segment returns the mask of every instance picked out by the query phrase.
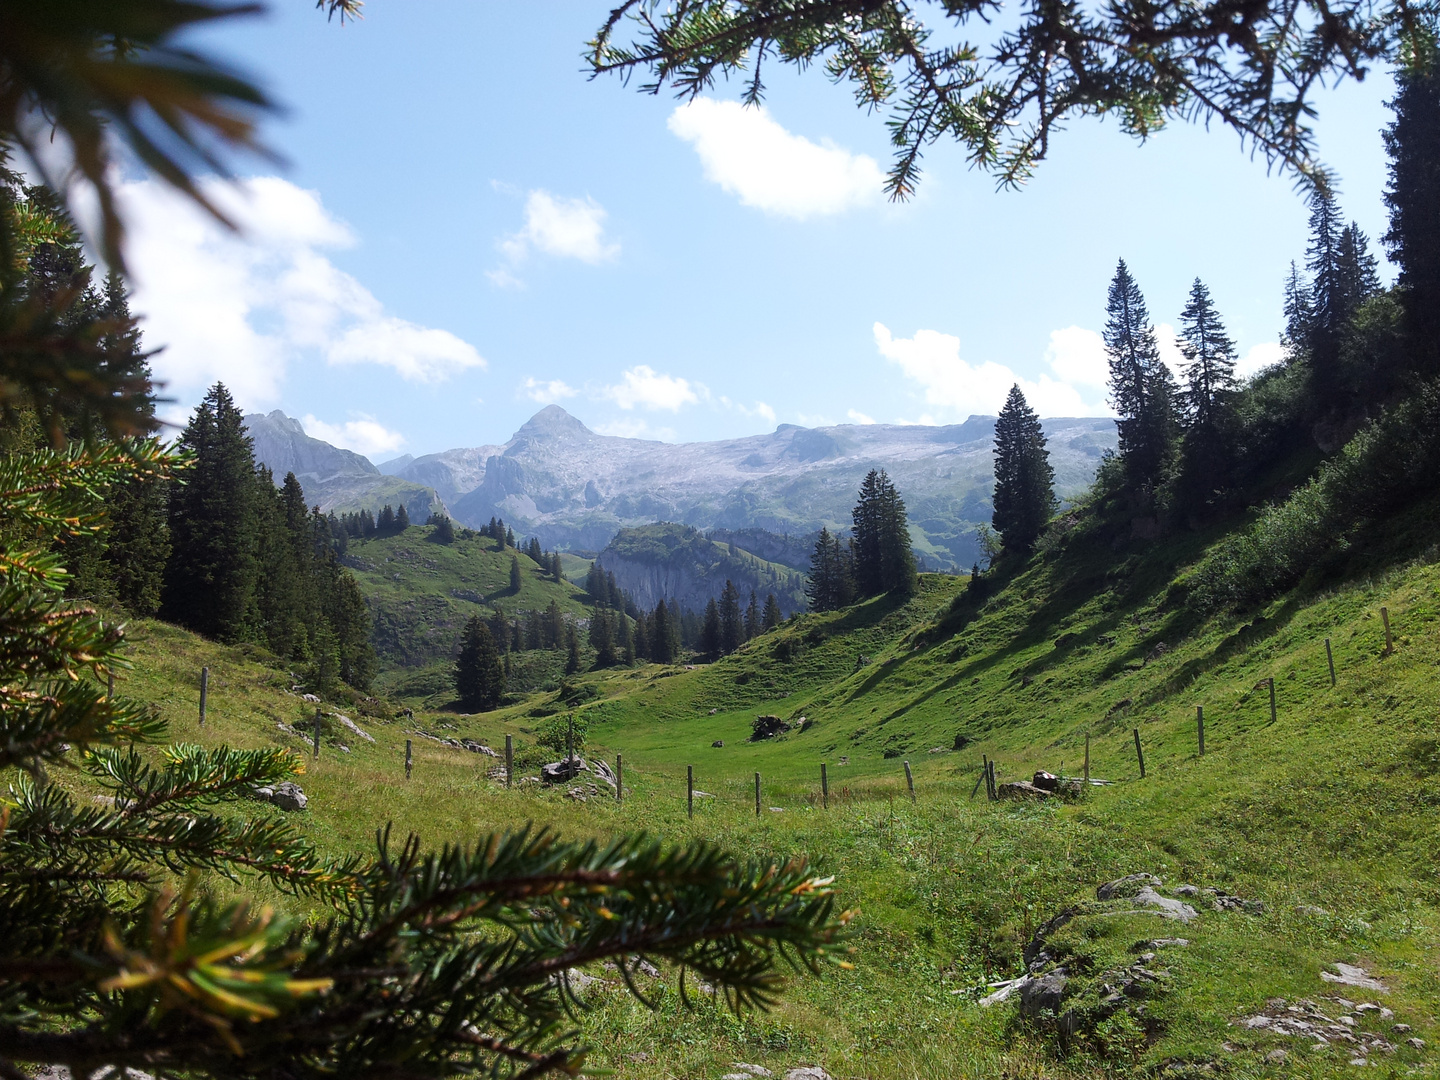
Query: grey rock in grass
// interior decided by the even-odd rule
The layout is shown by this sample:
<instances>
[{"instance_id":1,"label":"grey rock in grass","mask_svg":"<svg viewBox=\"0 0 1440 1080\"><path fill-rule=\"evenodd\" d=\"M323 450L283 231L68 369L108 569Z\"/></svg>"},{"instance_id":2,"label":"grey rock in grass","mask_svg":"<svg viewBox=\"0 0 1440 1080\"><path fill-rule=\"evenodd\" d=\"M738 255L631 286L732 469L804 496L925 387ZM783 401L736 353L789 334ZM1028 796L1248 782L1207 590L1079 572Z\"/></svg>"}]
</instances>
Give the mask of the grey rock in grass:
<instances>
[{"instance_id":1,"label":"grey rock in grass","mask_svg":"<svg viewBox=\"0 0 1440 1080\"><path fill-rule=\"evenodd\" d=\"M1159 887L1162 883L1160 878L1148 873L1138 873L1129 875L1101 885L1097 889L1097 898L1101 901L1133 897L1143 887Z\"/></svg>"},{"instance_id":2,"label":"grey rock in grass","mask_svg":"<svg viewBox=\"0 0 1440 1080\"><path fill-rule=\"evenodd\" d=\"M1067 974L1064 968L1057 968L1048 974L1026 980L1024 985L1019 988L1021 1015L1034 1016L1044 1011L1058 1012L1062 1000L1068 983Z\"/></svg>"},{"instance_id":3,"label":"grey rock in grass","mask_svg":"<svg viewBox=\"0 0 1440 1080\"><path fill-rule=\"evenodd\" d=\"M993 1005L1001 1003L1020 992L1035 979L1031 976L1026 976L1021 978L990 985L991 993L981 998L977 1004L982 1008L988 1008Z\"/></svg>"},{"instance_id":4,"label":"grey rock in grass","mask_svg":"<svg viewBox=\"0 0 1440 1080\"><path fill-rule=\"evenodd\" d=\"M1186 897L1199 896L1200 890L1197 886L1190 884L1181 884L1172 890L1177 896Z\"/></svg>"},{"instance_id":5,"label":"grey rock in grass","mask_svg":"<svg viewBox=\"0 0 1440 1080\"><path fill-rule=\"evenodd\" d=\"M712 748L724 748L724 743L723 739L717 739L711 743Z\"/></svg>"},{"instance_id":6,"label":"grey rock in grass","mask_svg":"<svg viewBox=\"0 0 1440 1080\"><path fill-rule=\"evenodd\" d=\"M734 1071L723 1075L721 1080L751 1080L751 1078L760 1078L764 1080L774 1076L773 1072L763 1066L738 1062L732 1062L731 1067Z\"/></svg>"},{"instance_id":7,"label":"grey rock in grass","mask_svg":"<svg viewBox=\"0 0 1440 1080\"><path fill-rule=\"evenodd\" d=\"M348 717L342 714L336 713L332 716L337 720L345 727L361 738L374 744L375 740L371 735L362 729L353 721Z\"/></svg>"},{"instance_id":8,"label":"grey rock in grass","mask_svg":"<svg viewBox=\"0 0 1440 1080\"><path fill-rule=\"evenodd\" d=\"M541 769L541 779L544 784L551 785L567 782L575 777L580 773L590 771L589 766L585 760L576 756L565 761L558 761L543 765Z\"/></svg>"},{"instance_id":9,"label":"grey rock in grass","mask_svg":"<svg viewBox=\"0 0 1440 1080\"><path fill-rule=\"evenodd\" d=\"M1133 902L1139 905L1156 909L1166 916L1188 923L1199 917L1198 913L1193 907L1178 900L1162 896L1149 886L1145 886L1138 891L1133 898Z\"/></svg>"},{"instance_id":10,"label":"grey rock in grass","mask_svg":"<svg viewBox=\"0 0 1440 1080\"><path fill-rule=\"evenodd\" d=\"M1389 988L1362 968L1338 962L1330 966L1335 967L1335 973L1323 970L1319 973L1322 980L1333 983L1386 992Z\"/></svg>"},{"instance_id":11,"label":"grey rock in grass","mask_svg":"<svg viewBox=\"0 0 1440 1080\"><path fill-rule=\"evenodd\" d=\"M589 763L596 777L613 788L617 787L617 778L612 768L602 759L594 759Z\"/></svg>"},{"instance_id":12,"label":"grey rock in grass","mask_svg":"<svg viewBox=\"0 0 1440 1080\"><path fill-rule=\"evenodd\" d=\"M292 812L304 811L308 803L308 798L298 784L287 781L277 784L269 800L283 811Z\"/></svg>"},{"instance_id":13,"label":"grey rock in grass","mask_svg":"<svg viewBox=\"0 0 1440 1080\"><path fill-rule=\"evenodd\" d=\"M784 1080L833 1080L832 1076L823 1068L819 1066L802 1066L788 1070L785 1074Z\"/></svg>"},{"instance_id":14,"label":"grey rock in grass","mask_svg":"<svg viewBox=\"0 0 1440 1080\"><path fill-rule=\"evenodd\" d=\"M1422 1039L1417 1037L1413 1037L1406 1040L1407 1045L1415 1049L1423 1049L1427 1043Z\"/></svg>"}]
</instances>

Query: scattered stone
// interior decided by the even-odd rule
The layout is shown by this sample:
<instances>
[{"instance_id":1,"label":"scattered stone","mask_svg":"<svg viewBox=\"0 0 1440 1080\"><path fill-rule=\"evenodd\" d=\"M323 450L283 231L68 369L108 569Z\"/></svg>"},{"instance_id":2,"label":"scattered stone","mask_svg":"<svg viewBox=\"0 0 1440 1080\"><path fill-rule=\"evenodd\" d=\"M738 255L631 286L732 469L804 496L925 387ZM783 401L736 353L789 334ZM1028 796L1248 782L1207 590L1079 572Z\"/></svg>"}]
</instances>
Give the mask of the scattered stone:
<instances>
[{"instance_id":1,"label":"scattered stone","mask_svg":"<svg viewBox=\"0 0 1440 1080\"><path fill-rule=\"evenodd\" d=\"M1162 938L1152 939L1145 943L1145 947L1154 948L1161 948L1169 946L1178 947L1188 947L1190 943L1189 939L1180 938Z\"/></svg>"},{"instance_id":2,"label":"scattered stone","mask_svg":"<svg viewBox=\"0 0 1440 1080\"><path fill-rule=\"evenodd\" d=\"M1212 897L1212 906L1215 911L1240 911L1250 914L1263 914L1265 910L1263 903L1259 901L1247 900L1227 894L1221 890L1208 888L1203 891Z\"/></svg>"},{"instance_id":3,"label":"scattered stone","mask_svg":"<svg viewBox=\"0 0 1440 1080\"><path fill-rule=\"evenodd\" d=\"M698 798L711 798L716 797L712 794L695 788L693 795Z\"/></svg>"},{"instance_id":4,"label":"scattered stone","mask_svg":"<svg viewBox=\"0 0 1440 1080\"><path fill-rule=\"evenodd\" d=\"M613 769L602 759L592 759L589 764L596 777L601 781L607 784L613 789L617 787L617 779Z\"/></svg>"},{"instance_id":5,"label":"scattered stone","mask_svg":"<svg viewBox=\"0 0 1440 1080\"><path fill-rule=\"evenodd\" d=\"M1314 917L1329 917L1331 913L1325 908L1312 905L1299 905L1296 909L1297 913Z\"/></svg>"},{"instance_id":6,"label":"scattered stone","mask_svg":"<svg viewBox=\"0 0 1440 1080\"><path fill-rule=\"evenodd\" d=\"M1407 1045L1415 1049L1423 1049L1426 1044L1423 1039L1417 1037L1413 1037L1406 1040Z\"/></svg>"},{"instance_id":7,"label":"scattered stone","mask_svg":"<svg viewBox=\"0 0 1440 1080\"><path fill-rule=\"evenodd\" d=\"M553 785L567 782L579 775L582 771L586 772L590 771L589 766L584 759L576 756L567 760L544 764L541 769L541 781L548 785Z\"/></svg>"},{"instance_id":8,"label":"scattered stone","mask_svg":"<svg viewBox=\"0 0 1440 1080\"><path fill-rule=\"evenodd\" d=\"M838 764L841 765L849 765L849 760L848 756L840 756Z\"/></svg>"},{"instance_id":9,"label":"scattered stone","mask_svg":"<svg viewBox=\"0 0 1440 1080\"><path fill-rule=\"evenodd\" d=\"M780 813L784 813L784 808L780 807L772 806L768 808L769 812Z\"/></svg>"},{"instance_id":10,"label":"scattered stone","mask_svg":"<svg viewBox=\"0 0 1440 1080\"><path fill-rule=\"evenodd\" d=\"M1359 987L1384 992L1389 988L1362 968L1337 962L1332 965L1338 973L1333 973L1323 970L1319 973L1322 980L1333 983Z\"/></svg>"},{"instance_id":11,"label":"scattered stone","mask_svg":"<svg viewBox=\"0 0 1440 1080\"><path fill-rule=\"evenodd\" d=\"M711 743L712 748L724 748L724 743L723 739L717 739Z\"/></svg>"},{"instance_id":12,"label":"scattered stone","mask_svg":"<svg viewBox=\"0 0 1440 1080\"><path fill-rule=\"evenodd\" d=\"M1200 890L1197 886L1190 884L1181 884L1172 890L1177 896L1186 897L1199 896Z\"/></svg>"},{"instance_id":13,"label":"scattered stone","mask_svg":"<svg viewBox=\"0 0 1440 1080\"><path fill-rule=\"evenodd\" d=\"M1350 1065L1359 1067L1363 1067L1369 1064L1368 1060L1363 1057L1355 1057L1349 1060Z\"/></svg>"},{"instance_id":14,"label":"scattered stone","mask_svg":"<svg viewBox=\"0 0 1440 1080\"><path fill-rule=\"evenodd\" d=\"M1032 977L1026 976L1018 979L988 985L991 992L977 1002L983 1009L1005 1001L1015 994L1032 981Z\"/></svg>"},{"instance_id":15,"label":"scattered stone","mask_svg":"<svg viewBox=\"0 0 1440 1080\"><path fill-rule=\"evenodd\" d=\"M306 693L301 696L303 701L313 704L319 704L321 701L320 697L311 693Z\"/></svg>"},{"instance_id":16,"label":"scattered stone","mask_svg":"<svg viewBox=\"0 0 1440 1080\"><path fill-rule=\"evenodd\" d=\"M1034 786L1048 792L1056 792L1060 785L1060 778L1046 771L1042 770L1036 772L1031 781Z\"/></svg>"},{"instance_id":17,"label":"scattered stone","mask_svg":"<svg viewBox=\"0 0 1440 1080\"><path fill-rule=\"evenodd\" d=\"M1288 1056L1285 1050L1278 1048L1267 1053L1265 1060L1269 1063L1274 1064L1282 1064L1287 1060Z\"/></svg>"},{"instance_id":18,"label":"scattered stone","mask_svg":"<svg viewBox=\"0 0 1440 1080\"><path fill-rule=\"evenodd\" d=\"M1058 1012L1068 981L1068 973L1065 968L1059 967L1044 975L1027 979L1019 989L1020 1001L1020 1010L1022 1015L1035 1016L1045 1011Z\"/></svg>"},{"instance_id":19,"label":"scattered stone","mask_svg":"<svg viewBox=\"0 0 1440 1080\"><path fill-rule=\"evenodd\" d=\"M833 1080L832 1076L823 1068L819 1066L801 1066L790 1070L785 1073L784 1080Z\"/></svg>"},{"instance_id":20,"label":"scattered stone","mask_svg":"<svg viewBox=\"0 0 1440 1080\"><path fill-rule=\"evenodd\" d=\"M1159 887L1162 883L1160 878L1148 873L1137 873L1103 884L1097 888L1097 898L1102 901L1132 897L1144 886Z\"/></svg>"},{"instance_id":21,"label":"scattered stone","mask_svg":"<svg viewBox=\"0 0 1440 1080\"><path fill-rule=\"evenodd\" d=\"M345 727L361 738L374 744L375 740L371 735L363 730L353 721L343 714L336 713L332 716L337 720Z\"/></svg>"},{"instance_id":22,"label":"scattered stone","mask_svg":"<svg viewBox=\"0 0 1440 1080\"><path fill-rule=\"evenodd\" d=\"M736 1071L722 1075L721 1080L750 1080L750 1078L767 1078L774 1077L772 1071L762 1066L735 1062L730 1067Z\"/></svg>"},{"instance_id":23,"label":"scattered stone","mask_svg":"<svg viewBox=\"0 0 1440 1080\"><path fill-rule=\"evenodd\" d=\"M1008 782L998 785L996 793L999 799L1021 800L1026 799L1045 799L1050 797L1051 793L1040 788L1028 781L1021 781Z\"/></svg>"},{"instance_id":24,"label":"scattered stone","mask_svg":"<svg viewBox=\"0 0 1440 1080\"><path fill-rule=\"evenodd\" d=\"M308 798L298 785L288 780L277 785L268 800L284 811L291 812L303 811L308 803Z\"/></svg>"},{"instance_id":25,"label":"scattered stone","mask_svg":"<svg viewBox=\"0 0 1440 1080\"><path fill-rule=\"evenodd\" d=\"M1391 1027L1392 1032L1398 1034L1405 1034L1411 1031L1412 1029L1410 1025L1403 1023L1396 1023Z\"/></svg>"},{"instance_id":26,"label":"scattered stone","mask_svg":"<svg viewBox=\"0 0 1440 1080\"><path fill-rule=\"evenodd\" d=\"M1198 912L1192 907L1179 900L1162 896L1152 888L1145 886L1133 898L1133 902L1143 907L1155 909L1162 917L1175 919L1188 924L1198 917Z\"/></svg>"},{"instance_id":27,"label":"scattered stone","mask_svg":"<svg viewBox=\"0 0 1440 1080\"><path fill-rule=\"evenodd\" d=\"M597 797L599 793L596 785L590 784L588 787L572 786L566 789L566 795L573 800L581 802L588 801L589 798Z\"/></svg>"},{"instance_id":28,"label":"scattered stone","mask_svg":"<svg viewBox=\"0 0 1440 1080\"><path fill-rule=\"evenodd\" d=\"M711 708L707 714L712 716L718 714L718 708Z\"/></svg>"},{"instance_id":29,"label":"scattered stone","mask_svg":"<svg viewBox=\"0 0 1440 1080\"><path fill-rule=\"evenodd\" d=\"M932 754L936 754L943 753L947 752L947 748L943 747L933 747L929 749L928 753Z\"/></svg>"}]
</instances>

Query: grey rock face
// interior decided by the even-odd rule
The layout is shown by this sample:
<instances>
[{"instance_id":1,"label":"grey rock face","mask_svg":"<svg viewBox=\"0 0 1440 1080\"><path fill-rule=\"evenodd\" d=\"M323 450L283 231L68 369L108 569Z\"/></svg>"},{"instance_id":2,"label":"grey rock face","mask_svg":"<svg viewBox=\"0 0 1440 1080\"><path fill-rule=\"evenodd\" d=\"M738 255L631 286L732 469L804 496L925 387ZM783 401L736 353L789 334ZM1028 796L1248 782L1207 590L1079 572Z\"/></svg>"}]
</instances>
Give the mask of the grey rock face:
<instances>
[{"instance_id":1,"label":"grey rock face","mask_svg":"<svg viewBox=\"0 0 1440 1080\"><path fill-rule=\"evenodd\" d=\"M1198 918L1198 913L1193 907L1178 900L1162 896L1149 886L1145 886L1138 891L1133 899L1134 903L1143 907L1155 908L1162 914L1186 923Z\"/></svg>"},{"instance_id":2,"label":"grey rock face","mask_svg":"<svg viewBox=\"0 0 1440 1080\"><path fill-rule=\"evenodd\" d=\"M1020 1010L1022 1015L1033 1016L1045 1011L1058 1012L1068 981L1068 976L1064 968L1056 968L1048 974L1026 980L1019 990L1020 998Z\"/></svg>"},{"instance_id":3,"label":"grey rock face","mask_svg":"<svg viewBox=\"0 0 1440 1080\"><path fill-rule=\"evenodd\" d=\"M294 812L303 811L308 803L308 798L300 787L295 783L287 781L277 784L269 800L283 811Z\"/></svg>"},{"instance_id":4,"label":"grey rock face","mask_svg":"<svg viewBox=\"0 0 1440 1080\"><path fill-rule=\"evenodd\" d=\"M590 771L588 763L583 759L577 756L572 758L543 765L541 771L541 779L544 784L553 785L567 782L582 773Z\"/></svg>"},{"instance_id":5,"label":"grey rock face","mask_svg":"<svg viewBox=\"0 0 1440 1080\"><path fill-rule=\"evenodd\" d=\"M1132 897L1144 886L1159 887L1162 883L1158 877L1148 873L1137 873L1100 885L1097 889L1097 899L1104 900Z\"/></svg>"}]
</instances>

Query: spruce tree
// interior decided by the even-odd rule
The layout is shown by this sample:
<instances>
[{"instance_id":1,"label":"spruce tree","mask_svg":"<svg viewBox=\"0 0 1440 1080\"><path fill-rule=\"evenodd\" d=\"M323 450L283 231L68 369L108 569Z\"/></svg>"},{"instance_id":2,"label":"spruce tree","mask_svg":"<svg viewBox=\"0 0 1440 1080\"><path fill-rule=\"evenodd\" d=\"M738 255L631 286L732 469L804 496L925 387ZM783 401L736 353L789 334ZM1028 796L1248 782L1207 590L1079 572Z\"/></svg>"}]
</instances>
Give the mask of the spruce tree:
<instances>
[{"instance_id":1,"label":"spruce tree","mask_svg":"<svg viewBox=\"0 0 1440 1080\"><path fill-rule=\"evenodd\" d=\"M675 612L661 598L654 609L651 618L649 643L651 652L651 658L657 663L666 664L674 662L678 658L680 647L680 633L679 620Z\"/></svg>"},{"instance_id":2,"label":"spruce tree","mask_svg":"<svg viewBox=\"0 0 1440 1080\"><path fill-rule=\"evenodd\" d=\"M429 523L435 527L430 536L431 541L448 545L454 542L455 538L453 523L447 515L433 515Z\"/></svg>"},{"instance_id":3,"label":"spruce tree","mask_svg":"<svg viewBox=\"0 0 1440 1080\"><path fill-rule=\"evenodd\" d=\"M548 649L557 649L562 647L564 640L564 633L565 623L563 614L556 600L552 599L547 606L543 619L543 631L544 647Z\"/></svg>"},{"instance_id":4,"label":"spruce tree","mask_svg":"<svg viewBox=\"0 0 1440 1080\"><path fill-rule=\"evenodd\" d=\"M1341 244L1344 230L1333 194L1327 189L1318 189L1311 195L1310 238L1307 248L1307 267L1311 281L1309 352L1312 381L1320 402L1327 406L1337 404L1341 386L1339 370L1341 334L1349 314L1341 264Z\"/></svg>"},{"instance_id":5,"label":"spruce tree","mask_svg":"<svg viewBox=\"0 0 1440 1080\"><path fill-rule=\"evenodd\" d=\"M699 652L711 657L717 657L724 652L724 633L719 606L712 596L707 602L699 642Z\"/></svg>"},{"instance_id":6,"label":"spruce tree","mask_svg":"<svg viewBox=\"0 0 1440 1080\"><path fill-rule=\"evenodd\" d=\"M512 555L509 572L509 590L512 595L518 595L521 589L523 582L521 568L518 559L518 555Z\"/></svg>"},{"instance_id":7,"label":"spruce tree","mask_svg":"<svg viewBox=\"0 0 1440 1080\"><path fill-rule=\"evenodd\" d=\"M403 532L408 529L411 523L406 505L402 501L396 510L395 517L395 528L397 532Z\"/></svg>"},{"instance_id":8,"label":"spruce tree","mask_svg":"<svg viewBox=\"0 0 1440 1080\"><path fill-rule=\"evenodd\" d=\"M1377 258L1370 252L1368 236L1353 221L1341 234L1338 261L1338 278L1341 302L1347 320L1351 318L1359 307L1381 291Z\"/></svg>"},{"instance_id":9,"label":"spruce tree","mask_svg":"<svg viewBox=\"0 0 1440 1080\"><path fill-rule=\"evenodd\" d=\"M251 614L258 574L256 492L252 443L245 431L242 415L225 386L219 382L208 391L181 435L180 447L192 456L192 466L170 497L171 556L167 568L162 612L168 619L210 637L231 643L247 636L247 617Z\"/></svg>"},{"instance_id":10,"label":"spruce tree","mask_svg":"<svg viewBox=\"0 0 1440 1080\"><path fill-rule=\"evenodd\" d=\"M1185 428L1181 449L1181 496L1195 507L1209 501L1215 493L1228 485L1234 458L1231 442L1231 424L1234 394L1238 386L1234 373L1237 357L1233 341L1228 336L1207 288L1197 277L1182 315L1181 349L1186 359L1186 387L1183 393Z\"/></svg>"},{"instance_id":11,"label":"spruce tree","mask_svg":"<svg viewBox=\"0 0 1440 1080\"><path fill-rule=\"evenodd\" d=\"M765 603L763 615L763 630L767 632L777 628L783 619L778 600L774 593L768 593Z\"/></svg>"},{"instance_id":12,"label":"spruce tree","mask_svg":"<svg viewBox=\"0 0 1440 1080\"><path fill-rule=\"evenodd\" d=\"M616 648L616 633L613 619L609 610L598 606L591 616L589 630L589 644L597 653L596 666L602 668L614 666L618 659Z\"/></svg>"},{"instance_id":13,"label":"spruce tree","mask_svg":"<svg viewBox=\"0 0 1440 1080\"><path fill-rule=\"evenodd\" d=\"M287 519L285 493L276 491L269 468L261 466L252 477L255 524L257 577L253 597L253 609L246 621L254 636L281 657L293 657L301 637L313 637L314 619L310 609L314 593L313 582L308 580L309 542L308 515L304 515L303 496L300 504L303 524L302 537L298 545Z\"/></svg>"},{"instance_id":14,"label":"spruce tree","mask_svg":"<svg viewBox=\"0 0 1440 1080\"><path fill-rule=\"evenodd\" d=\"M653 660L650 643L649 618L642 610L636 619L633 633L634 649L637 658L641 660Z\"/></svg>"},{"instance_id":15,"label":"spruce tree","mask_svg":"<svg viewBox=\"0 0 1440 1080\"><path fill-rule=\"evenodd\" d=\"M1284 288L1283 311L1286 322L1282 342L1288 363L1301 362L1308 354L1313 318L1309 287L1301 275L1296 263L1292 260Z\"/></svg>"},{"instance_id":16,"label":"spruce tree","mask_svg":"<svg viewBox=\"0 0 1440 1080\"><path fill-rule=\"evenodd\" d=\"M497 604L494 608L488 623L498 651L506 656L511 650L511 640L510 625L503 608Z\"/></svg>"},{"instance_id":17,"label":"spruce tree","mask_svg":"<svg viewBox=\"0 0 1440 1080\"><path fill-rule=\"evenodd\" d=\"M752 588L745 612L744 623L744 637L747 641L759 635L762 629L759 604L756 592Z\"/></svg>"},{"instance_id":18,"label":"spruce tree","mask_svg":"<svg viewBox=\"0 0 1440 1080\"><path fill-rule=\"evenodd\" d=\"M629 618L621 611L617 616L617 638L621 662L628 666L634 664L637 656L634 638Z\"/></svg>"},{"instance_id":19,"label":"spruce tree","mask_svg":"<svg viewBox=\"0 0 1440 1080\"><path fill-rule=\"evenodd\" d=\"M573 624L567 624L565 636L566 653L567 657L565 668L565 674L569 675L579 672L582 666L579 637Z\"/></svg>"},{"instance_id":20,"label":"spruce tree","mask_svg":"<svg viewBox=\"0 0 1440 1080\"><path fill-rule=\"evenodd\" d=\"M385 504L379 514L376 523L376 528L383 536L395 532L395 515L391 504Z\"/></svg>"},{"instance_id":21,"label":"spruce tree","mask_svg":"<svg viewBox=\"0 0 1440 1080\"><path fill-rule=\"evenodd\" d=\"M503 698L505 689L504 671L500 656L485 620L479 615L474 615L466 622L454 670L454 684L457 696L463 707L472 712L490 711L499 706Z\"/></svg>"},{"instance_id":22,"label":"spruce tree","mask_svg":"<svg viewBox=\"0 0 1440 1080\"><path fill-rule=\"evenodd\" d=\"M916 571L903 498L883 470L871 470L862 483L857 503L852 511L853 531L852 547L855 590L858 595L865 597L894 592L904 596L912 594L916 585Z\"/></svg>"},{"instance_id":23,"label":"spruce tree","mask_svg":"<svg viewBox=\"0 0 1440 1080\"><path fill-rule=\"evenodd\" d=\"M732 653L738 649L745 639L744 628L744 619L740 603L740 592L731 579L727 579L719 600L719 612L721 628L721 651L726 654Z\"/></svg>"},{"instance_id":24,"label":"spruce tree","mask_svg":"<svg viewBox=\"0 0 1440 1080\"><path fill-rule=\"evenodd\" d=\"M1021 552L1030 551L1050 516L1054 505L1053 483L1054 479L1041 423L1016 383L1012 388L996 422L994 458L995 483L992 522L1008 550Z\"/></svg>"},{"instance_id":25,"label":"spruce tree","mask_svg":"<svg viewBox=\"0 0 1440 1080\"><path fill-rule=\"evenodd\" d=\"M1173 380L1163 362L1143 296L1122 258L1110 285L1107 303L1107 323L1103 335L1109 365L1111 402L1118 414L1119 454L1129 483L1138 491L1149 492L1160 482L1169 459L1174 432Z\"/></svg>"},{"instance_id":26,"label":"spruce tree","mask_svg":"<svg viewBox=\"0 0 1440 1080\"><path fill-rule=\"evenodd\" d=\"M1427 378L1440 374L1440 213L1436 213L1440 203L1440 47L1433 36L1415 35L1405 62L1396 74L1396 93L1389 105L1395 117L1383 134L1389 159L1389 182L1384 196L1389 210L1389 227L1383 239L1390 258L1400 269L1396 283L1402 311L1402 325L1410 369Z\"/></svg>"}]
</instances>

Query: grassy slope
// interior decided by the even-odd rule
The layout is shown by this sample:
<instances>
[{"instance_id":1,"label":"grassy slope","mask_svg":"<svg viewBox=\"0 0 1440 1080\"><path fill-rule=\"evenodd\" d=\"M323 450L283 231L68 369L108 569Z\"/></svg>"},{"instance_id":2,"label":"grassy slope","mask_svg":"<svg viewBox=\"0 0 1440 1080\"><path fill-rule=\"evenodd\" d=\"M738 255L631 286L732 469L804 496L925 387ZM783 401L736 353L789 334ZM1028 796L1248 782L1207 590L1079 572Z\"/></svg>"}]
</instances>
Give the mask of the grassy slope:
<instances>
[{"instance_id":1,"label":"grassy slope","mask_svg":"<svg viewBox=\"0 0 1440 1080\"><path fill-rule=\"evenodd\" d=\"M1318 973L1331 961L1361 962L1394 988L1386 995L1351 990L1351 1000L1380 999L1430 1045L1371 1059L1391 1071L1434 1070L1440 976L1434 853L1440 849L1440 727L1434 712L1440 565L1402 558L1435 515L1430 505L1368 545L1370 563L1345 566L1352 584L1307 590L1242 619L1193 620L1171 582L1207 539L1199 535L1131 551L1082 533L1023 568L983 606L951 599L964 580L931 578L906 608L877 600L843 613L802 616L718 664L586 675L600 697L584 706L594 749L625 754L628 801L575 803L558 793L508 792L483 776L488 760L417 739L415 779L403 781L404 722L366 722L379 742L324 751L302 782L314 799L305 820L319 843L336 850L362 847L383 819L438 842L535 819L578 833L644 827L671 838L706 836L762 857L805 852L839 878L844 903L858 905L856 971L797 981L776 1013L737 1021L705 1005L689 1013L670 992L653 1015L618 993L602 993L583 1023L599 1063L634 1077L714 1076L732 1059L783 1067L822 1059L837 1076L1074 1075L1139 1066L1218 1067L1242 1075L1345 1072L1350 1056L1228 1026L1273 998L1333 995ZM1064 1055L1046 1032L1018 1027L1013 1008L977 1009L972 988L1019 971L1018 949L1034 927L1108 878L1142 870L1264 901L1264 915L1209 912L1181 931L1193 945L1164 954L1172 991L1149 1005L1144 1027L1116 1023ZM183 738L286 741L275 724L308 714L277 672L158 624L141 624L130 691L162 704ZM1042 767L1076 773L1089 730L1093 775L1118 781L1074 806L1032 806L969 800L982 753L998 760L1002 780ZM1098 972L1121 963L1133 941L1177 930L1148 915L1084 919L1065 933ZM505 731L528 743L538 716L563 704L544 694L500 713L471 717L419 715L417 723L502 744ZM761 745L743 741L756 712L810 717L813 727ZM208 658L214 674L211 727L200 733L193 722L194 672ZM685 818L684 765L692 763L707 797ZM897 750L913 762L919 801L906 800ZM1207 755L1196 755L1193 708L1206 707ZM1389 607L1397 650L1383 657L1380 606ZM832 808L818 807L819 762L830 764ZM1149 775L1139 779L1130 731L1140 728ZM1279 717L1272 725L1261 678L1276 678ZM765 775L765 813L753 815L753 772ZM1322 640L1332 639L1340 682L1331 689ZM1276 1045L1291 1052L1285 1065L1265 1060Z\"/></svg>"}]
</instances>

